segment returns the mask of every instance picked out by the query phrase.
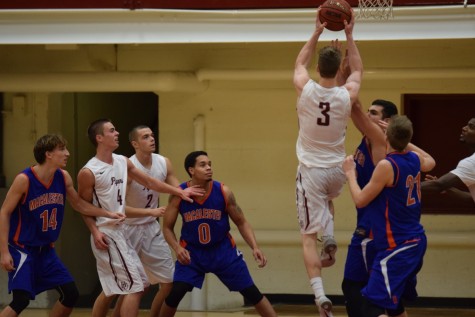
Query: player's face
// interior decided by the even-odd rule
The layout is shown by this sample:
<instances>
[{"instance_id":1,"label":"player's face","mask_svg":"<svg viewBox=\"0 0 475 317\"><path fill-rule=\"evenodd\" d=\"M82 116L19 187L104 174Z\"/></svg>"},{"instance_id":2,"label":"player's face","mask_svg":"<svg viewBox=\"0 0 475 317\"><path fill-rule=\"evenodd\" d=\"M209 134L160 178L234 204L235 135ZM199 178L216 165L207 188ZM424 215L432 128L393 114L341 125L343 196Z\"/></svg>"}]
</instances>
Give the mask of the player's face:
<instances>
[{"instance_id":1,"label":"player's face","mask_svg":"<svg viewBox=\"0 0 475 317\"><path fill-rule=\"evenodd\" d=\"M139 150L144 152L151 153L155 152L156 147L155 138L153 133L151 129L148 128L144 128L137 131L137 140L138 148Z\"/></svg>"},{"instance_id":2,"label":"player's face","mask_svg":"<svg viewBox=\"0 0 475 317\"><path fill-rule=\"evenodd\" d=\"M468 123L467 125L462 128L462 132L460 136L460 140L461 142L473 145L475 145L475 118L472 118Z\"/></svg>"},{"instance_id":3,"label":"player's face","mask_svg":"<svg viewBox=\"0 0 475 317\"><path fill-rule=\"evenodd\" d=\"M208 181L212 180L213 172L211 166L211 162L207 156L203 155L196 157L196 162L194 167L192 170L192 175L194 179L204 181Z\"/></svg>"},{"instance_id":4,"label":"player's face","mask_svg":"<svg viewBox=\"0 0 475 317\"><path fill-rule=\"evenodd\" d=\"M52 162L56 165L61 168L65 168L67 164L68 159L70 155L69 151L67 150L66 146L62 145L64 146L58 146L52 151L47 153L50 155L51 159Z\"/></svg>"},{"instance_id":5,"label":"player's face","mask_svg":"<svg viewBox=\"0 0 475 317\"><path fill-rule=\"evenodd\" d=\"M100 136L101 142L104 146L111 148L115 150L119 145L119 133L111 122L108 122L104 124L103 129L103 134L104 135Z\"/></svg>"},{"instance_id":6,"label":"player's face","mask_svg":"<svg viewBox=\"0 0 475 317\"><path fill-rule=\"evenodd\" d=\"M383 112L383 107L381 106L375 105L371 105L368 110L368 116L370 119L372 121L377 124L379 120L382 120L383 116L382 110Z\"/></svg>"}]
</instances>

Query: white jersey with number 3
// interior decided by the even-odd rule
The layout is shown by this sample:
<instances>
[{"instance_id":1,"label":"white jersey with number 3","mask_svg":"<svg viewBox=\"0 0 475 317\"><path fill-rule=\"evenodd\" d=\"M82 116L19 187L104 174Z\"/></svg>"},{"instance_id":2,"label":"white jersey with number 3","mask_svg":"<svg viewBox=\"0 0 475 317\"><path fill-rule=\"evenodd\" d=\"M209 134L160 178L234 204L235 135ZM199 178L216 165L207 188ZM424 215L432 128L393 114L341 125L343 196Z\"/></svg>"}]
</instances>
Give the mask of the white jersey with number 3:
<instances>
[{"instance_id":1,"label":"white jersey with number 3","mask_svg":"<svg viewBox=\"0 0 475 317\"><path fill-rule=\"evenodd\" d=\"M93 193L93 204L108 211L119 212L125 214L125 201L127 185L127 162L125 156L113 154L113 163L111 164L106 163L94 157L88 161L84 168L90 169L95 178L95 183ZM102 226L117 223L119 220L107 218L108 217L96 217L96 226Z\"/></svg>"},{"instance_id":2,"label":"white jersey with number 3","mask_svg":"<svg viewBox=\"0 0 475 317\"><path fill-rule=\"evenodd\" d=\"M299 122L299 133L296 146L298 161L308 167L314 167L327 168L341 165L346 155L344 145L347 125L351 112L351 104L349 92L345 87L324 88L314 81L310 79L304 87L297 103L297 110Z\"/></svg>"},{"instance_id":3,"label":"white jersey with number 3","mask_svg":"<svg viewBox=\"0 0 475 317\"><path fill-rule=\"evenodd\" d=\"M134 181L132 181L128 188L126 200L128 206L139 208L149 208L153 209L158 208L159 202L159 193L148 188ZM150 176L163 182L164 182L167 176L167 168L165 159L163 156L153 153L152 156L152 164L150 169L145 167L140 163L135 154L129 158L136 167ZM144 224L152 221L156 221L156 217L140 217L136 218L126 218L125 222L128 224Z\"/></svg>"}]
</instances>

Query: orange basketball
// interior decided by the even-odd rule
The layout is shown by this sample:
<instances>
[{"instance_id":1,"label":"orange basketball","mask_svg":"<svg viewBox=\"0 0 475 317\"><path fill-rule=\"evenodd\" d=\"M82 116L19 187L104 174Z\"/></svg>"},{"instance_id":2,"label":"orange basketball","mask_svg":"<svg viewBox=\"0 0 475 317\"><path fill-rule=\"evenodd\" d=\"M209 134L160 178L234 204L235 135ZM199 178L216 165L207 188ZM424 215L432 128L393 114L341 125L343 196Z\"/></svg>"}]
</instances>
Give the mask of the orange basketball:
<instances>
[{"instance_id":1,"label":"orange basketball","mask_svg":"<svg viewBox=\"0 0 475 317\"><path fill-rule=\"evenodd\" d=\"M343 0L327 0L320 6L319 13L319 18L321 23L327 22L326 28L332 31L339 31L344 29L344 19L349 23L350 22L352 13L351 8L347 1Z\"/></svg>"}]
</instances>

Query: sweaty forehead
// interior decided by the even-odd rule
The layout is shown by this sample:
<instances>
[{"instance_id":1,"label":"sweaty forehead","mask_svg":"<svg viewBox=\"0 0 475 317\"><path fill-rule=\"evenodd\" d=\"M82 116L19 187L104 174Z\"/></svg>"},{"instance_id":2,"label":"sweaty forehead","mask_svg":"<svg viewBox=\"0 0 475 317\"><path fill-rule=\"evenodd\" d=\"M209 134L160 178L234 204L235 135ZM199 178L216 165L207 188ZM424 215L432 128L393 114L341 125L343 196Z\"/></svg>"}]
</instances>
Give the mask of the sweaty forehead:
<instances>
[{"instance_id":1,"label":"sweaty forehead","mask_svg":"<svg viewBox=\"0 0 475 317\"><path fill-rule=\"evenodd\" d=\"M474 126L475 126L475 118L473 118L469 120L468 124Z\"/></svg>"}]
</instances>

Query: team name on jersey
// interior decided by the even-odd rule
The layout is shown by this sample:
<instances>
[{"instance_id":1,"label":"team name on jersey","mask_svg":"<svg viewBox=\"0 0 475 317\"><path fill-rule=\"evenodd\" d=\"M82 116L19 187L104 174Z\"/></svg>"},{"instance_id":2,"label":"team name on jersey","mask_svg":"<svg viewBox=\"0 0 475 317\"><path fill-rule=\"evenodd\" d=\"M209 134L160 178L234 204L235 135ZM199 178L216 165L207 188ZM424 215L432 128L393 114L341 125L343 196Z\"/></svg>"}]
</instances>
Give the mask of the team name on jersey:
<instances>
[{"instance_id":1,"label":"team name on jersey","mask_svg":"<svg viewBox=\"0 0 475 317\"><path fill-rule=\"evenodd\" d=\"M64 195L60 193L46 193L34 199L30 200L29 205L29 210L32 211L44 205L51 204L57 204L64 205Z\"/></svg>"},{"instance_id":2,"label":"team name on jersey","mask_svg":"<svg viewBox=\"0 0 475 317\"><path fill-rule=\"evenodd\" d=\"M220 210L210 209L205 209L207 208L203 209L198 209L187 212L183 214L183 218L185 222L189 222L201 219L221 220L222 214Z\"/></svg>"},{"instance_id":3,"label":"team name on jersey","mask_svg":"<svg viewBox=\"0 0 475 317\"><path fill-rule=\"evenodd\" d=\"M116 186L121 184L123 183L123 179L116 179L115 177L111 177L111 185L116 185Z\"/></svg>"}]
</instances>

